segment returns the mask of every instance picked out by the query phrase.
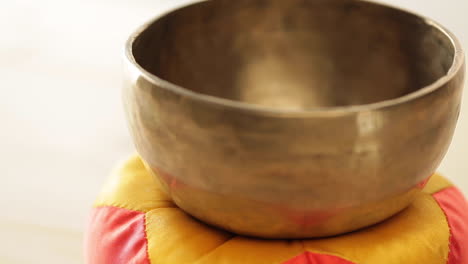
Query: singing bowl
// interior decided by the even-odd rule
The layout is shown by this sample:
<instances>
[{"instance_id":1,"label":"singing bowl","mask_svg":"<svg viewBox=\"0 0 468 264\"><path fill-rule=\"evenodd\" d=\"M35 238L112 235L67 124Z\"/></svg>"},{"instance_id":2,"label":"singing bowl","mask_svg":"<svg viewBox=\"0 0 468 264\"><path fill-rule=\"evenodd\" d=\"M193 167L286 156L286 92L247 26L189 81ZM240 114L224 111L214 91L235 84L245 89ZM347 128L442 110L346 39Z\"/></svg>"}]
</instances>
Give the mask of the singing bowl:
<instances>
[{"instance_id":1,"label":"singing bowl","mask_svg":"<svg viewBox=\"0 0 468 264\"><path fill-rule=\"evenodd\" d=\"M195 3L166 13L145 24L130 37L126 45L126 71L124 99L128 122L136 147L149 169L180 208L204 222L239 234L267 238L293 238L329 236L351 231L380 222L405 208L439 165L450 143L459 113L464 71L464 59L460 45L453 34L432 20L394 7L358 0L216 0Z\"/></svg>"}]
</instances>

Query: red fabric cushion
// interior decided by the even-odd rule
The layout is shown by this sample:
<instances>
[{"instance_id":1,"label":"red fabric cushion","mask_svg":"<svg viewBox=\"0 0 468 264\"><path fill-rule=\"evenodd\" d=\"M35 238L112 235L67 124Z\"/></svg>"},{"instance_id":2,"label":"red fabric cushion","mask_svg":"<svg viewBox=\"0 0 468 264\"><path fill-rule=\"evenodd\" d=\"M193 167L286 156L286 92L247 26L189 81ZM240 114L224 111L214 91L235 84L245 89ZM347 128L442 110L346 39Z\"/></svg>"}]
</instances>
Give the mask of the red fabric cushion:
<instances>
[{"instance_id":1,"label":"red fabric cushion","mask_svg":"<svg viewBox=\"0 0 468 264\"><path fill-rule=\"evenodd\" d=\"M466 247L468 244L468 204L463 195L456 187L450 187L432 195L436 200L446 215L450 230L450 243L449 247L450 249L447 264L463 264L468 263L468 248Z\"/></svg>"},{"instance_id":2,"label":"red fabric cushion","mask_svg":"<svg viewBox=\"0 0 468 264\"><path fill-rule=\"evenodd\" d=\"M283 263L284 264L354 264L354 263L335 256L328 255L322 254L318 254L309 252L305 252L300 255L299 255L294 258Z\"/></svg>"},{"instance_id":3,"label":"red fabric cushion","mask_svg":"<svg viewBox=\"0 0 468 264\"><path fill-rule=\"evenodd\" d=\"M147 241L145 235L145 214L143 213L115 207L100 207L93 209L90 220L86 238L85 239L85 261L89 264L149 264L147 252Z\"/></svg>"}]
</instances>

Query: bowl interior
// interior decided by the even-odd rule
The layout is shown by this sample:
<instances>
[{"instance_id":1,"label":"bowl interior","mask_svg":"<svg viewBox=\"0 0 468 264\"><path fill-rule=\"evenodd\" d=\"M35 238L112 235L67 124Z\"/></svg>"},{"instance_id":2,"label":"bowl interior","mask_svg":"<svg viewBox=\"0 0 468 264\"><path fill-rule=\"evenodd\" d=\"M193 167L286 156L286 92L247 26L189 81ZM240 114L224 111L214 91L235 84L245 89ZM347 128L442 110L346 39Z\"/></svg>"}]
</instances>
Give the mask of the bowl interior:
<instances>
[{"instance_id":1,"label":"bowl interior","mask_svg":"<svg viewBox=\"0 0 468 264\"><path fill-rule=\"evenodd\" d=\"M198 3L172 12L153 22L134 40L132 49L135 60L144 69L160 78L195 92L263 106L285 109L299 109L303 110L316 108L367 104L396 98L415 91L436 81L448 72L453 62L454 48L450 38L437 27L418 16L396 9L368 2L351 0L217 0Z\"/></svg>"}]
</instances>

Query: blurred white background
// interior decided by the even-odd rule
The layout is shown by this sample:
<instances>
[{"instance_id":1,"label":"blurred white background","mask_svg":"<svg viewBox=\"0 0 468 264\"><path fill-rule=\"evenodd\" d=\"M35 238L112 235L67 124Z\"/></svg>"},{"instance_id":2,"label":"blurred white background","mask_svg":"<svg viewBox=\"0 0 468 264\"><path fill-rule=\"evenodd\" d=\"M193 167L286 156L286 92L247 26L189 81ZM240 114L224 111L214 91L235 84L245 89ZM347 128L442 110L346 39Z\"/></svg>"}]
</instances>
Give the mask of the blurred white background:
<instances>
[{"instance_id":1,"label":"blurred white background","mask_svg":"<svg viewBox=\"0 0 468 264\"><path fill-rule=\"evenodd\" d=\"M127 156L133 149L125 124L121 104L121 60L124 41L130 32L140 24L169 7L180 4L181 0L41 0L3 0L0 9L0 236L0 264L19 263L82 263L81 237L88 211L101 185L117 161ZM468 0L387 0L386 2L410 9L435 19L451 29L461 40L468 51L468 25L466 17ZM468 172L468 92L466 92L461 117L451 148L439 170L456 183L468 194L468 179L464 177Z\"/></svg>"}]
</instances>

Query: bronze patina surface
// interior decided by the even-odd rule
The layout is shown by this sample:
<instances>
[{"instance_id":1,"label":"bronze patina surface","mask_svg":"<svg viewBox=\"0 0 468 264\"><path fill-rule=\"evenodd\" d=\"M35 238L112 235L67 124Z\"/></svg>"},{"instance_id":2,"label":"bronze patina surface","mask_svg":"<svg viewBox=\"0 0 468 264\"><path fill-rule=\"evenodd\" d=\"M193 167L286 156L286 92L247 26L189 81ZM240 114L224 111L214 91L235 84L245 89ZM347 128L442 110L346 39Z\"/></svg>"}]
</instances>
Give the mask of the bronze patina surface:
<instances>
[{"instance_id":1,"label":"bronze patina surface","mask_svg":"<svg viewBox=\"0 0 468 264\"><path fill-rule=\"evenodd\" d=\"M178 206L198 219L236 233L268 238L295 238L333 235L354 230L382 221L405 208L426 179L432 175L444 156L452 138L459 112L464 73L464 59L459 43L451 33L434 21L406 11L375 3L353 0L214 0L194 4L165 14L144 25L130 37L126 47L126 63L125 104L130 128L138 151Z\"/></svg>"}]
</instances>

